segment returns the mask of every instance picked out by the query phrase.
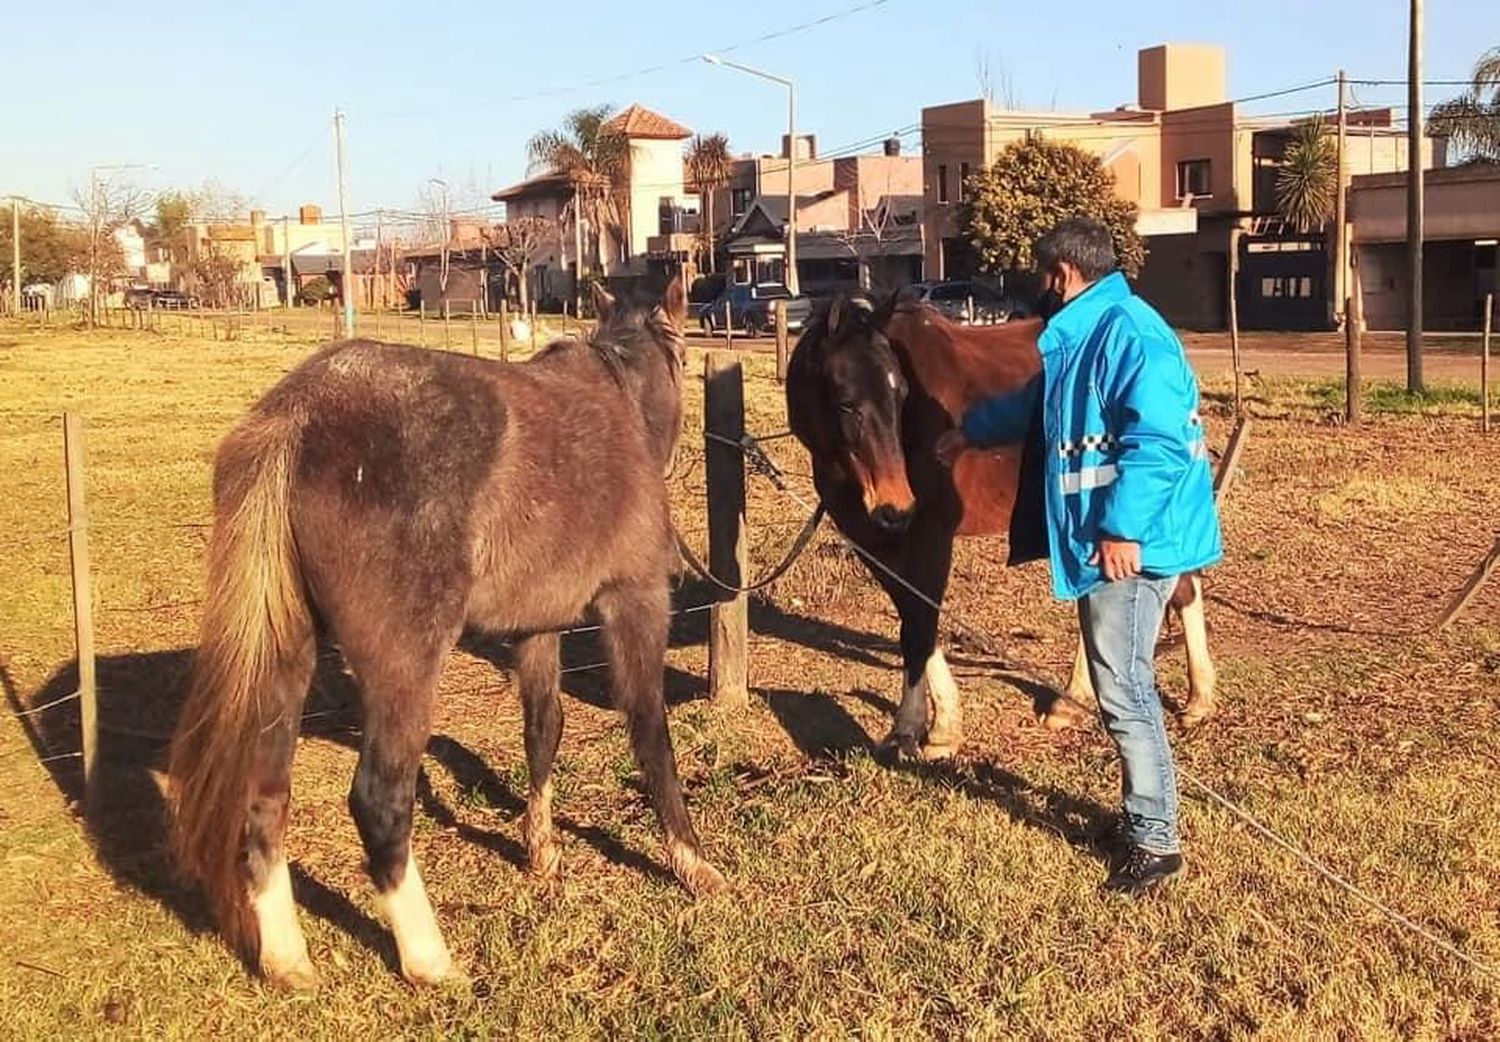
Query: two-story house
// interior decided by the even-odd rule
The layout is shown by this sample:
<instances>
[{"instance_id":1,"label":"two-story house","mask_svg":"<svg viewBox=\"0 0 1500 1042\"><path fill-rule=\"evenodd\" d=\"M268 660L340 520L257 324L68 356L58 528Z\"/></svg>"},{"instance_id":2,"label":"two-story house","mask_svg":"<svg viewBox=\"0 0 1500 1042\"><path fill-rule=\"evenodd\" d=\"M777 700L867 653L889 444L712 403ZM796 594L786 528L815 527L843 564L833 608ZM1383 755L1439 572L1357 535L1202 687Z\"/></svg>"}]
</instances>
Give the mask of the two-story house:
<instances>
[{"instance_id":1,"label":"two-story house","mask_svg":"<svg viewBox=\"0 0 1500 1042\"><path fill-rule=\"evenodd\" d=\"M610 118L605 127L624 136L629 146L622 182L613 187L619 212L615 227L593 228L585 208L576 205L578 187L566 172L548 171L493 193L491 199L506 203L507 218L542 217L556 224L556 236L534 257L528 290L535 300L572 303L581 266L585 274L592 272L614 279L631 279L684 262L692 252L691 235L696 232L696 195L685 187L682 143L693 131L637 103ZM602 256L604 270L596 272Z\"/></svg>"},{"instance_id":2,"label":"two-story house","mask_svg":"<svg viewBox=\"0 0 1500 1042\"><path fill-rule=\"evenodd\" d=\"M1137 284L1172 322L1195 328L1221 328L1227 312L1228 254L1232 228L1240 231L1241 269L1239 296L1241 322L1250 328L1325 325L1337 294L1325 230L1302 235L1279 224L1274 197L1275 175L1297 123L1247 114L1227 94L1227 60L1223 47L1167 43L1138 52L1137 102L1106 112L1071 114L1005 111L981 100L925 108L922 112L926 247L929 278L969 274L955 219L968 177L989 165L1006 145L1037 135L1072 143L1097 155L1114 176L1116 193L1139 206L1138 231L1147 238L1148 258ZM1383 110L1356 115L1346 151L1350 172L1366 173L1405 168L1405 135ZM1443 159L1442 142L1424 143L1424 164Z\"/></svg>"}]
</instances>

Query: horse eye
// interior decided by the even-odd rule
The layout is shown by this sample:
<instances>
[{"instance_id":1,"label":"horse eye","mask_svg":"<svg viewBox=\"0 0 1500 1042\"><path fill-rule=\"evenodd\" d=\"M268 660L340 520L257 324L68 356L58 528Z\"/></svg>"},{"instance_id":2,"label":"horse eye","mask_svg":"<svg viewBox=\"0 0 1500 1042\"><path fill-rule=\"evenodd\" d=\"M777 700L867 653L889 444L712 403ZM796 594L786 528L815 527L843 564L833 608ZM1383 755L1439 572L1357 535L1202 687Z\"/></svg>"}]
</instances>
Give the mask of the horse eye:
<instances>
[{"instance_id":1,"label":"horse eye","mask_svg":"<svg viewBox=\"0 0 1500 1042\"><path fill-rule=\"evenodd\" d=\"M851 402L840 402L837 407L840 412L847 414L856 414L858 410L857 403Z\"/></svg>"}]
</instances>

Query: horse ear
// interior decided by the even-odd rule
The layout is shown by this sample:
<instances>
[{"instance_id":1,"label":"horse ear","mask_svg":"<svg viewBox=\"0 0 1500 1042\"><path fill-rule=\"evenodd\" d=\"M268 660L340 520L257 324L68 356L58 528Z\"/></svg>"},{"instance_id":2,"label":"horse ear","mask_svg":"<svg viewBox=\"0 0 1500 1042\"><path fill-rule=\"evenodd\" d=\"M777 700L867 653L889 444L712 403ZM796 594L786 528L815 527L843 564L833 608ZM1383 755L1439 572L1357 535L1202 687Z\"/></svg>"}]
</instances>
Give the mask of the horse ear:
<instances>
[{"instance_id":1,"label":"horse ear","mask_svg":"<svg viewBox=\"0 0 1500 1042\"><path fill-rule=\"evenodd\" d=\"M898 290L884 297L872 311L872 321L876 328L883 330L893 316L898 305L902 298L902 291Z\"/></svg>"},{"instance_id":2,"label":"horse ear","mask_svg":"<svg viewBox=\"0 0 1500 1042\"><path fill-rule=\"evenodd\" d=\"M685 325L687 310L687 299L682 277L680 273L672 278L665 291L663 304L666 314L675 326L681 328Z\"/></svg>"},{"instance_id":3,"label":"horse ear","mask_svg":"<svg viewBox=\"0 0 1500 1042\"><path fill-rule=\"evenodd\" d=\"M838 293L832 299L829 306L826 323L827 333L831 336L836 334L844 316L844 312L847 302L843 293Z\"/></svg>"},{"instance_id":4,"label":"horse ear","mask_svg":"<svg viewBox=\"0 0 1500 1042\"><path fill-rule=\"evenodd\" d=\"M601 283L595 282L592 286L592 296L594 311L600 323L606 322L611 317L616 303L616 299L604 287Z\"/></svg>"}]
</instances>

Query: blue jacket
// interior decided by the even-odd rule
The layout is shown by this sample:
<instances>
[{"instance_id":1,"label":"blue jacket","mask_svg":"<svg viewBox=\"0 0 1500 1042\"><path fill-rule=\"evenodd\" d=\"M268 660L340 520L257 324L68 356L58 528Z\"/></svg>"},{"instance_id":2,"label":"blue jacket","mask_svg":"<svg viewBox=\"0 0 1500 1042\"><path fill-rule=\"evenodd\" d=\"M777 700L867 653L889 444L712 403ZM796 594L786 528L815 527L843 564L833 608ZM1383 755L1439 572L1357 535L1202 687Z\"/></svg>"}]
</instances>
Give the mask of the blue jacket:
<instances>
[{"instance_id":1,"label":"blue jacket","mask_svg":"<svg viewBox=\"0 0 1500 1042\"><path fill-rule=\"evenodd\" d=\"M1043 375L1020 390L979 403L966 413L961 426L970 444L988 446L1024 440L1039 394L1043 402L1046 522L1054 593L1064 601L1082 597L1104 581L1098 566L1088 563L1103 536L1139 543L1144 573L1165 578L1206 567L1222 558L1220 527L1212 490L1212 476L1201 425L1197 383L1179 340L1158 313L1132 292L1123 275L1115 272L1087 288L1052 317L1039 339Z\"/></svg>"}]
</instances>

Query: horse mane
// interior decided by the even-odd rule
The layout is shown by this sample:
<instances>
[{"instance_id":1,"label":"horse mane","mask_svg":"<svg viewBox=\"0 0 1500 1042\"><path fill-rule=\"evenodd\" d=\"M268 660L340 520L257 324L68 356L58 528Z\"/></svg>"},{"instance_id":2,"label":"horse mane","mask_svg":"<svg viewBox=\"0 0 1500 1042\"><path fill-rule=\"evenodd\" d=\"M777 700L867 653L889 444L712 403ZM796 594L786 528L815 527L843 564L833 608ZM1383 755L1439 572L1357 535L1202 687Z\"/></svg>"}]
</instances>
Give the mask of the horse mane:
<instances>
[{"instance_id":1,"label":"horse mane","mask_svg":"<svg viewBox=\"0 0 1500 1042\"><path fill-rule=\"evenodd\" d=\"M678 381L680 366L676 347L681 335L661 318L661 309L634 303L621 303L605 322L600 323L583 338L565 337L553 341L537 354L538 359L581 346L587 349L597 357L615 382L623 387L628 372L650 357L653 351L659 351L666 361L674 382Z\"/></svg>"}]
</instances>

